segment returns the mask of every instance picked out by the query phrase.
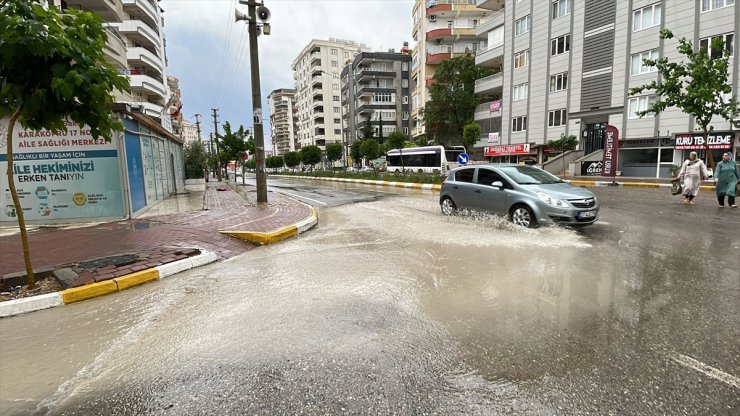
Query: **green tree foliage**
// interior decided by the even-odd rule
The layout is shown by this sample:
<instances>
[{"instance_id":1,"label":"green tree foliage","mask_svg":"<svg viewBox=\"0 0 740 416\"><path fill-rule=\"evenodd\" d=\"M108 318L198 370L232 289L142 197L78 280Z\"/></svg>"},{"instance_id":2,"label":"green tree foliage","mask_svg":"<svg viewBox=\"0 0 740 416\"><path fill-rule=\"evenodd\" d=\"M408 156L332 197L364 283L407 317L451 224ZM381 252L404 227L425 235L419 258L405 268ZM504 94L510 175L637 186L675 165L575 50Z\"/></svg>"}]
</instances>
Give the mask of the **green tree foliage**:
<instances>
[{"instance_id":1,"label":"green tree foliage","mask_svg":"<svg viewBox=\"0 0 740 416\"><path fill-rule=\"evenodd\" d=\"M294 168L300 164L300 156L298 152L288 152L283 156L285 164L285 165L290 168Z\"/></svg>"},{"instance_id":2,"label":"green tree foliage","mask_svg":"<svg viewBox=\"0 0 740 416\"><path fill-rule=\"evenodd\" d=\"M256 162L254 158L250 158L252 159L247 160L244 165L247 169L251 170L255 170L256 168Z\"/></svg>"},{"instance_id":3,"label":"green tree foliage","mask_svg":"<svg viewBox=\"0 0 740 416\"><path fill-rule=\"evenodd\" d=\"M641 117L651 113L658 114L670 107L674 107L693 117L703 133L710 165L714 169L714 160L707 142L707 135L714 129L710 122L715 115L729 121L740 111L737 98L732 95L732 87L728 80L730 51L727 51L721 37L715 37L711 43L711 50L724 51L721 57L710 57L705 47L695 50L691 41L685 38L679 38L677 50L687 61L671 62L665 57L643 60L644 64L657 68L659 77L650 83L629 89L632 96L648 91L654 92L658 99L645 110L636 113ZM675 36L669 29L662 29L659 36L664 39L671 39Z\"/></svg>"},{"instance_id":4,"label":"green tree foliage","mask_svg":"<svg viewBox=\"0 0 740 416\"><path fill-rule=\"evenodd\" d=\"M472 148L475 144L479 141L481 133L481 129L478 124L473 122L465 125L463 131L463 145L468 149Z\"/></svg>"},{"instance_id":5,"label":"green tree foliage","mask_svg":"<svg viewBox=\"0 0 740 416\"><path fill-rule=\"evenodd\" d=\"M283 156L273 156L266 158L265 163L266 163L266 167L272 169L276 169L283 168L284 166L284 160Z\"/></svg>"},{"instance_id":6,"label":"green tree foliage","mask_svg":"<svg viewBox=\"0 0 740 416\"><path fill-rule=\"evenodd\" d=\"M427 135L425 134L421 134L423 135L420 135L414 139L414 144L417 146L428 146L432 144Z\"/></svg>"},{"instance_id":7,"label":"green tree foliage","mask_svg":"<svg viewBox=\"0 0 740 416\"><path fill-rule=\"evenodd\" d=\"M376 159L380 156L380 146L378 142L374 139L367 139L362 141L361 148L360 148L362 156L369 161Z\"/></svg>"},{"instance_id":8,"label":"green tree foliage","mask_svg":"<svg viewBox=\"0 0 740 416\"><path fill-rule=\"evenodd\" d=\"M69 10L64 15L55 7L44 8L40 4L26 0L5 0L0 3L0 118L9 117L6 141L8 160L8 183L17 213L29 289L35 285L25 222L13 176L13 132L16 121L26 128L66 131L65 119L69 119L80 125L89 126L92 136L110 140L114 131L121 131L124 126L111 115L110 106L114 101L113 90L126 90L129 84L106 59L103 51L107 41L100 17L83 11Z\"/></svg>"},{"instance_id":9,"label":"green tree foliage","mask_svg":"<svg viewBox=\"0 0 740 416\"><path fill-rule=\"evenodd\" d=\"M205 147L201 142L193 141L185 145L184 152L185 175L187 179L199 179L203 178L205 169L207 168L208 154Z\"/></svg>"},{"instance_id":10,"label":"green tree foliage","mask_svg":"<svg viewBox=\"0 0 740 416\"><path fill-rule=\"evenodd\" d=\"M393 131L395 132L390 133L385 143L389 146L389 150L394 149L401 149L404 147L407 136L402 133L398 131Z\"/></svg>"},{"instance_id":11,"label":"green tree foliage","mask_svg":"<svg viewBox=\"0 0 740 416\"><path fill-rule=\"evenodd\" d=\"M326 156L328 161L333 164L334 161L341 159L342 155L343 148L342 144L336 143L326 144Z\"/></svg>"},{"instance_id":12,"label":"green tree foliage","mask_svg":"<svg viewBox=\"0 0 740 416\"><path fill-rule=\"evenodd\" d=\"M362 157L361 147L362 141L358 140L356 140L351 144L350 149L350 156L352 159L354 164L358 166L361 161Z\"/></svg>"},{"instance_id":13,"label":"green tree foliage","mask_svg":"<svg viewBox=\"0 0 740 416\"><path fill-rule=\"evenodd\" d=\"M423 111L423 117L426 128L426 134L434 139L438 143L445 145L462 144L462 137L464 126L473 121L475 109L480 101L474 91L475 80L493 74L492 68L476 67L474 55L466 54L461 56L443 61L439 66L434 75L434 82L429 89L431 101L426 104Z\"/></svg>"},{"instance_id":14,"label":"green tree foliage","mask_svg":"<svg viewBox=\"0 0 740 416\"><path fill-rule=\"evenodd\" d=\"M549 140L547 144L549 148L551 148L563 153L567 151L573 150L577 147L578 143L578 138L572 134L568 135L562 134L560 138L556 140ZM561 158L563 162L563 177L567 176L566 168L566 164L564 154Z\"/></svg>"},{"instance_id":15,"label":"green tree foliage","mask_svg":"<svg viewBox=\"0 0 740 416\"><path fill-rule=\"evenodd\" d=\"M365 122L365 124L361 127L360 132L361 135L363 140L365 139L369 139L374 137L374 130L371 121L371 117L367 115Z\"/></svg>"},{"instance_id":16,"label":"green tree foliage","mask_svg":"<svg viewBox=\"0 0 740 416\"><path fill-rule=\"evenodd\" d=\"M302 148L299 153L302 161L304 165L313 166L321 161L321 149L317 146L313 145L309 145Z\"/></svg>"},{"instance_id":17,"label":"green tree foliage","mask_svg":"<svg viewBox=\"0 0 740 416\"><path fill-rule=\"evenodd\" d=\"M247 134L244 126L240 126L238 130L233 131L229 122L225 122L223 125L224 132L221 136L219 152L223 154L222 161L228 163L229 161L240 160L247 150Z\"/></svg>"}]
</instances>

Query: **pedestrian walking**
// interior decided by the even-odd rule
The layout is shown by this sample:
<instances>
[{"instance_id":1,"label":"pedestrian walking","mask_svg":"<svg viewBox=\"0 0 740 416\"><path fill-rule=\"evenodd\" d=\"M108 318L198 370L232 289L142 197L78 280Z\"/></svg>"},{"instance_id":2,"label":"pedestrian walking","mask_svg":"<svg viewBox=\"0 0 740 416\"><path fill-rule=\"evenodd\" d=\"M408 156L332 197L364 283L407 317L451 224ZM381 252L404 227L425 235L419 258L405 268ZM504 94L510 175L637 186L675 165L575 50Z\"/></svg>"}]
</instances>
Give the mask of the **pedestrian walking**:
<instances>
[{"instance_id":1,"label":"pedestrian walking","mask_svg":"<svg viewBox=\"0 0 740 416\"><path fill-rule=\"evenodd\" d=\"M702 180L707 179L708 173L706 166L698 157L697 152L692 151L689 156L689 157L683 164L678 177L683 179L684 183L683 190L684 199L683 203L692 205L694 204L693 200L698 194Z\"/></svg>"},{"instance_id":2,"label":"pedestrian walking","mask_svg":"<svg viewBox=\"0 0 740 416\"><path fill-rule=\"evenodd\" d=\"M724 207L725 196L727 196L728 204L731 208L737 208L735 201L737 184L740 179L740 171L735 161L730 160L730 152L725 152L722 159L716 166L714 179L716 187L716 191L719 207Z\"/></svg>"}]
</instances>

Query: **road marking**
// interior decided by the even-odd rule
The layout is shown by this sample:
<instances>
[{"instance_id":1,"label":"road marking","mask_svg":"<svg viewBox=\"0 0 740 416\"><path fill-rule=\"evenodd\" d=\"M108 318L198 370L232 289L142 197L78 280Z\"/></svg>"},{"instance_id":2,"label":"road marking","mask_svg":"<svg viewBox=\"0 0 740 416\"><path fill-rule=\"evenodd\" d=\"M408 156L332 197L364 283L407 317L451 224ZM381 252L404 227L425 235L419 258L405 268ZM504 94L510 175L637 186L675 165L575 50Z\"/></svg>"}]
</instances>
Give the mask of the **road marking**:
<instances>
[{"instance_id":1,"label":"road marking","mask_svg":"<svg viewBox=\"0 0 740 416\"><path fill-rule=\"evenodd\" d=\"M736 388L740 389L740 378L739 378L703 363L690 357L680 354L675 353L671 354L671 358L678 363L686 367L693 369L713 378L714 378Z\"/></svg>"},{"instance_id":2,"label":"road marking","mask_svg":"<svg viewBox=\"0 0 740 416\"><path fill-rule=\"evenodd\" d=\"M318 203L327 206L328 204L324 202L310 198L307 197L294 194L281 190L277 192L279 192L296 198L303 199Z\"/></svg>"}]
</instances>

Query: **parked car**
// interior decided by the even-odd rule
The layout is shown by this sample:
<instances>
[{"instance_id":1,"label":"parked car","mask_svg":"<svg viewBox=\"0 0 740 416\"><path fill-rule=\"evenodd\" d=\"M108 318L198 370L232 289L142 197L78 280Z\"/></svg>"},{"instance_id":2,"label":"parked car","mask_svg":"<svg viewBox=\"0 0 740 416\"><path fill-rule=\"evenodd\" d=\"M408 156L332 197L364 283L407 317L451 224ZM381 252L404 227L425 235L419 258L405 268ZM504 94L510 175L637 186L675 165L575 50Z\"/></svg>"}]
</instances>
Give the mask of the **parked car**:
<instances>
[{"instance_id":1,"label":"parked car","mask_svg":"<svg viewBox=\"0 0 740 416\"><path fill-rule=\"evenodd\" d=\"M443 214L450 215L461 209L486 212L498 215L507 215L514 224L529 227L552 224L563 224L583 226L593 224L598 218L599 207L597 199L590 191L570 184L543 170L532 166L509 164L489 164L463 167L452 170L443 183L440 194L440 205Z\"/></svg>"}]
</instances>

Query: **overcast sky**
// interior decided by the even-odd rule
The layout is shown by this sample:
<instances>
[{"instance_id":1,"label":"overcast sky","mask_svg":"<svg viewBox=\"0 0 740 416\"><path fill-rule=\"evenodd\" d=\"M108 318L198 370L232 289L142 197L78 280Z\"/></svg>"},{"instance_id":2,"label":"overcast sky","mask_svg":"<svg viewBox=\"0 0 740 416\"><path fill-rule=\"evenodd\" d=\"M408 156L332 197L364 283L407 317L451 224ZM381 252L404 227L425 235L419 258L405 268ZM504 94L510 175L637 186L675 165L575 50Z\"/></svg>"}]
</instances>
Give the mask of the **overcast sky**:
<instances>
[{"instance_id":1,"label":"overcast sky","mask_svg":"<svg viewBox=\"0 0 740 416\"><path fill-rule=\"evenodd\" d=\"M184 116L194 122L193 114L200 113L202 134L205 139L213 129L211 108L219 108L220 122L228 121L233 125L252 126L251 118L252 108L247 31L245 22L234 23L234 10L237 6L246 13L246 5L238 5L238 0L162 0L160 4L164 11L168 61L167 73L180 79ZM274 88L293 88L291 63L300 51L313 39L340 38L364 43L373 51L399 50L405 40L412 46L411 32L413 0L263 0L272 13L271 23L272 31L270 36L259 35L259 44L262 100L265 118L265 141L269 142L269 130L267 96Z\"/></svg>"}]
</instances>

